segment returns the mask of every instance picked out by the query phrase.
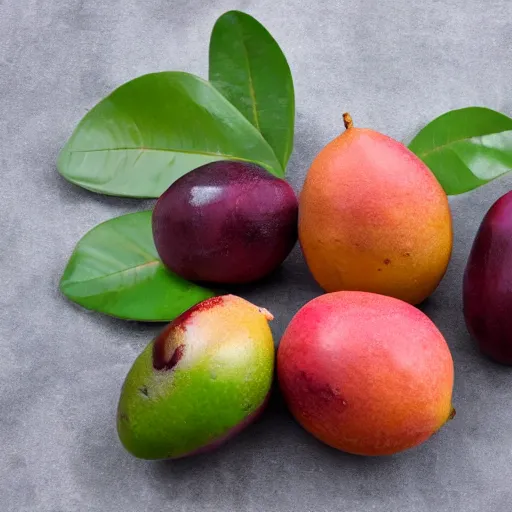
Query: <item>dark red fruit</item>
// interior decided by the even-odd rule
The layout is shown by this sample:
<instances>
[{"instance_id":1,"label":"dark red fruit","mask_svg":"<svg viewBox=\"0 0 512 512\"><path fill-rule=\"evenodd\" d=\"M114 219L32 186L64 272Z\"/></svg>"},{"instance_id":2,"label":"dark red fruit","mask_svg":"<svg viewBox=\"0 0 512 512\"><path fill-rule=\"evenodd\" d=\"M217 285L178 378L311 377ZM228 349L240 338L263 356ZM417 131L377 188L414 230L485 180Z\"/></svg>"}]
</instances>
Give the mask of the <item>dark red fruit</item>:
<instances>
[{"instance_id":1,"label":"dark red fruit","mask_svg":"<svg viewBox=\"0 0 512 512\"><path fill-rule=\"evenodd\" d=\"M253 164L227 161L221 161L204 165L188 173L172 184L156 203L152 219L154 241L161 259L169 269L188 280L230 284L246 283L260 279L279 266L290 252L297 240L298 203L295 193L287 182L272 175L265 170Z\"/></svg>"},{"instance_id":2,"label":"dark red fruit","mask_svg":"<svg viewBox=\"0 0 512 512\"><path fill-rule=\"evenodd\" d=\"M483 220L474 242L465 271L463 291L464 315L469 332L478 342L481 351L498 362L512 365L512 192L509 192L494 203Z\"/></svg>"}]
</instances>

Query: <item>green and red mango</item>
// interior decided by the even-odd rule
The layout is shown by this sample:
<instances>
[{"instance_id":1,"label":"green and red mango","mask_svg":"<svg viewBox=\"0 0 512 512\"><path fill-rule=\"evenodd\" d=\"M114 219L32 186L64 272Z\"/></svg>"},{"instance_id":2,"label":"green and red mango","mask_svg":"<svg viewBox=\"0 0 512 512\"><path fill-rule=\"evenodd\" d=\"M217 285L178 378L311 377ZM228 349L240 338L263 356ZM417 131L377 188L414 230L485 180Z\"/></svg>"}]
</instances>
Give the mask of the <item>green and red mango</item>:
<instances>
[{"instance_id":1,"label":"green and red mango","mask_svg":"<svg viewBox=\"0 0 512 512\"><path fill-rule=\"evenodd\" d=\"M161 459L182 457L213 448L233 436L255 419L264 407L271 387L274 363L274 344L268 322L272 317L269 312L233 295L210 298L193 307L169 324L146 348L134 363L125 380L118 407L117 424L119 437L125 448L136 457L147 459Z\"/></svg>"},{"instance_id":2,"label":"green and red mango","mask_svg":"<svg viewBox=\"0 0 512 512\"><path fill-rule=\"evenodd\" d=\"M278 350L277 367L280 386L291 411L301 425L320 440L340 450L361 455L388 455L416 446L425 441L441 427L454 413L451 403L454 374L452 357L444 338L433 323L418 309L397 299L370 293L349 291L326 294L309 302L294 317L285 332Z\"/></svg>"}]
</instances>

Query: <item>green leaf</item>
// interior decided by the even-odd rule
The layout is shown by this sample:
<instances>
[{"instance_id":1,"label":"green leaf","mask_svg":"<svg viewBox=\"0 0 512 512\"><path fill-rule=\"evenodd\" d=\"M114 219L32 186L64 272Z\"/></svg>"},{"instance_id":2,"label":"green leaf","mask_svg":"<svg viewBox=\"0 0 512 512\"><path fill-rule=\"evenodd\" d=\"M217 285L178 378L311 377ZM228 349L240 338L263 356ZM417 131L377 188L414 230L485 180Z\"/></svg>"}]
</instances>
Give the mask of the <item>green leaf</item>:
<instances>
[{"instance_id":1,"label":"green leaf","mask_svg":"<svg viewBox=\"0 0 512 512\"><path fill-rule=\"evenodd\" d=\"M460 194L476 188L498 177L512 169L512 119L501 113L483 107L470 107L444 113L421 130L409 145L410 150L423 160L435 175L448 195Z\"/></svg>"},{"instance_id":2,"label":"green leaf","mask_svg":"<svg viewBox=\"0 0 512 512\"><path fill-rule=\"evenodd\" d=\"M212 31L209 55L209 79L213 84L262 134L273 149L284 170L293 148L295 106L293 82L289 66L285 57L279 46L267 30L256 20L247 14L236 11L230 11L221 16L217 21Z\"/></svg>"},{"instance_id":3,"label":"green leaf","mask_svg":"<svg viewBox=\"0 0 512 512\"><path fill-rule=\"evenodd\" d=\"M158 197L177 179L200 165L219 160L239 160L257 163L280 178L284 173L271 148L258 131L209 83L193 75L181 72L162 72L142 76L121 86L97 105L84 117L59 155L58 170L66 179L91 191L113 195L136 197Z\"/></svg>"},{"instance_id":4,"label":"green leaf","mask_svg":"<svg viewBox=\"0 0 512 512\"><path fill-rule=\"evenodd\" d=\"M60 289L68 298L86 308L124 319L144 321L169 321L199 302L214 295L213 292L186 281L165 269L157 254L153 240L151 224L152 211L144 211L114 218L97 226L87 233L78 243L67 265L60 283Z\"/></svg>"}]
</instances>

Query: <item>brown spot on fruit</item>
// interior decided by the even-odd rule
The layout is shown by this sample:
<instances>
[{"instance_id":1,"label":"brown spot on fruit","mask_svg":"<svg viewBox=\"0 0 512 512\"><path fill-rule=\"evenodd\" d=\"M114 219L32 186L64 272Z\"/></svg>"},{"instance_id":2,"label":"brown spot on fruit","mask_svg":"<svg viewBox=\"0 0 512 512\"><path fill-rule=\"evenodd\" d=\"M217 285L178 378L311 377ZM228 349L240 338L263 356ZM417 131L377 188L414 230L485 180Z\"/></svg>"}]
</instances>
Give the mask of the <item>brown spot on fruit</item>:
<instances>
[{"instance_id":1,"label":"brown spot on fruit","mask_svg":"<svg viewBox=\"0 0 512 512\"><path fill-rule=\"evenodd\" d=\"M176 320L171 323L158 335L153 344L153 368L156 370L172 370L177 364L182 357L184 352L184 345L177 345L177 342L174 331L177 327L173 324Z\"/></svg>"},{"instance_id":2,"label":"brown spot on fruit","mask_svg":"<svg viewBox=\"0 0 512 512\"><path fill-rule=\"evenodd\" d=\"M166 359L167 346L169 342L172 342L173 330L175 327L172 322L168 324L162 332L160 332L154 341L153 346L153 367L156 369L162 369L165 365L167 357Z\"/></svg>"},{"instance_id":3,"label":"brown spot on fruit","mask_svg":"<svg viewBox=\"0 0 512 512\"><path fill-rule=\"evenodd\" d=\"M303 371L301 371L299 375L298 382L299 386L303 388L308 392L314 395L318 399L329 402L336 401L340 401L344 406L346 403L342 396L339 389L334 389L327 383L323 383L318 381L312 376Z\"/></svg>"},{"instance_id":4,"label":"brown spot on fruit","mask_svg":"<svg viewBox=\"0 0 512 512\"><path fill-rule=\"evenodd\" d=\"M128 415L126 413L122 412L119 415L119 419L122 421L128 422L129 420Z\"/></svg>"},{"instance_id":5,"label":"brown spot on fruit","mask_svg":"<svg viewBox=\"0 0 512 512\"><path fill-rule=\"evenodd\" d=\"M184 345L180 345L176 347L171 356L169 360L165 360L165 355L164 351L160 352L154 350L158 347L156 341L154 345L153 356L153 367L157 370L162 370L169 371L173 369L178 363L182 357L184 352Z\"/></svg>"},{"instance_id":6,"label":"brown spot on fruit","mask_svg":"<svg viewBox=\"0 0 512 512\"><path fill-rule=\"evenodd\" d=\"M389 265L391 262L391 260L387 258L383 261L385 265Z\"/></svg>"},{"instance_id":7,"label":"brown spot on fruit","mask_svg":"<svg viewBox=\"0 0 512 512\"><path fill-rule=\"evenodd\" d=\"M380 268L376 269L380 272L382 271L382 268Z\"/></svg>"},{"instance_id":8,"label":"brown spot on fruit","mask_svg":"<svg viewBox=\"0 0 512 512\"><path fill-rule=\"evenodd\" d=\"M157 336L153 344L153 367L157 370L170 370L174 368L183 355L184 347L177 344L181 338L181 334L186 330L186 325L193 317L197 313L203 312L222 304L226 297L224 296L215 296L199 303L184 312L167 325L163 331Z\"/></svg>"},{"instance_id":9,"label":"brown spot on fruit","mask_svg":"<svg viewBox=\"0 0 512 512\"><path fill-rule=\"evenodd\" d=\"M168 366L167 364L166 369L171 369L175 367L176 365L181 359L183 355L184 351L184 347L183 345L179 345L175 350L170 360Z\"/></svg>"},{"instance_id":10,"label":"brown spot on fruit","mask_svg":"<svg viewBox=\"0 0 512 512\"><path fill-rule=\"evenodd\" d=\"M146 397L150 397L149 396L148 390L146 386L143 386L139 388L139 392Z\"/></svg>"}]
</instances>

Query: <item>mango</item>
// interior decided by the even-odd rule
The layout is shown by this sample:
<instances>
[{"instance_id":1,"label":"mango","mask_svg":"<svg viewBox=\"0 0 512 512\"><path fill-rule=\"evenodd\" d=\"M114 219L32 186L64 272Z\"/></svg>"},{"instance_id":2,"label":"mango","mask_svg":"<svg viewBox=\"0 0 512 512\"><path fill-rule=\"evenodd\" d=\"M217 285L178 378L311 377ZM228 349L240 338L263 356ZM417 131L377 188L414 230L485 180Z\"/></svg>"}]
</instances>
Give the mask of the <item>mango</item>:
<instances>
[{"instance_id":1,"label":"mango","mask_svg":"<svg viewBox=\"0 0 512 512\"><path fill-rule=\"evenodd\" d=\"M236 296L228 295L208 299L191 308L173 321L151 342L135 361L123 385L117 411L117 426L119 438L128 452L141 459L169 459L185 457L214 449L241 431L259 416L266 404L272 382L274 362L274 344L268 322L273 317L268 311Z\"/></svg>"},{"instance_id":2,"label":"mango","mask_svg":"<svg viewBox=\"0 0 512 512\"><path fill-rule=\"evenodd\" d=\"M482 353L499 363L512 365L512 256L512 192L508 192L493 204L483 219L476 236L465 268L463 286L463 308L465 320L468 330L476 340Z\"/></svg>"},{"instance_id":3,"label":"mango","mask_svg":"<svg viewBox=\"0 0 512 512\"><path fill-rule=\"evenodd\" d=\"M289 254L297 240L298 200L291 186L285 181L272 175L264 169L254 164L231 161L219 161L202 166L188 173L172 184L156 203L152 216L153 234L156 248L164 264L171 270L187 280L221 284L241 284L259 280L277 268Z\"/></svg>"},{"instance_id":4,"label":"mango","mask_svg":"<svg viewBox=\"0 0 512 512\"><path fill-rule=\"evenodd\" d=\"M445 339L430 319L418 309L398 299L366 292L343 291L326 294L310 301L293 317L282 338L278 349L277 368L279 383L285 399L293 415L304 428L321 441L337 449L354 454L372 456L393 454L416 446L426 441L456 414L451 402L454 377L454 369L451 354Z\"/></svg>"},{"instance_id":5,"label":"mango","mask_svg":"<svg viewBox=\"0 0 512 512\"><path fill-rule=\"evenodd\" d=\"M344 114L346 131L323 148L310 166L299 200L299 240L309 269L320 286L327 292L350 290L373 292L398 298L413 304L419 304L435 290L446 271L452 251L452 221L447 196L433 174L420 159L399 142L373 130L354 128L350 115Z\"/></svg>"}]
</instances>

